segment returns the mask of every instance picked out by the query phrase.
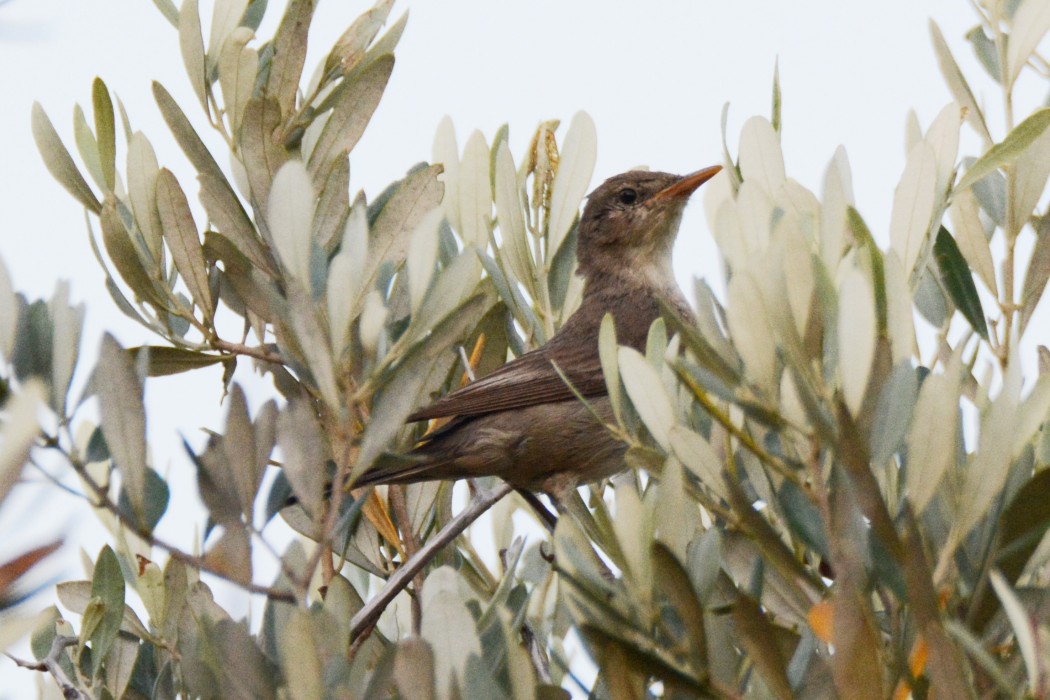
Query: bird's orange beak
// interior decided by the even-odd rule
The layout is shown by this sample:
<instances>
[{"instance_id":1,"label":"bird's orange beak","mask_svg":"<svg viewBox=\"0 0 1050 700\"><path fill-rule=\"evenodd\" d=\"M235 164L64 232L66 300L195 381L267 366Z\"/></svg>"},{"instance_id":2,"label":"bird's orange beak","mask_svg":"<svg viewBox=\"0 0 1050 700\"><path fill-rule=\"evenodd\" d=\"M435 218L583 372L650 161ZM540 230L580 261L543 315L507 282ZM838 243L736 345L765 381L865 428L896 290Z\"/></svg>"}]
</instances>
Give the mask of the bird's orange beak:
<instances>
[{"instance_id":1,"label":"bird's orange beak","mask_svg":"<svg viewBox=\"0 0 1050 700\"><path fill-rule=\"evenodd\" d=\"M722 170L722 166L716 165L695 172L682 177L676 182L652 196L650 201L658 201L668 199L684 199L690 196L695 190Z\"/></svg>"}]
</instances>

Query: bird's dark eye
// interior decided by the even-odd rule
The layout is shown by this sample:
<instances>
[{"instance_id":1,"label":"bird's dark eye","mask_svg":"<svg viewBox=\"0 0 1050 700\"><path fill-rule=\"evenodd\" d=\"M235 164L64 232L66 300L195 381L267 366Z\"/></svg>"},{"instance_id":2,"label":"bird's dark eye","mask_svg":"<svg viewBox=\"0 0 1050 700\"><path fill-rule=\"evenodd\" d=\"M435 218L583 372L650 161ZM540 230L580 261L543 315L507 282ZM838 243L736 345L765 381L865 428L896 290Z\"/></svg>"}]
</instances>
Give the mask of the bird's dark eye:
<instances>
[{"instance_id":1,"label":"bird's dark eye","mask_svg":"<svg viewBox=\"0 0 1050 700\"><path fill-rule=\"evenodd\" d=\"M632 205L637 201L638 197L636 190L629 188L624 188L618 192L618 198L621 203L625 205Z\"/></svg>"}]
</instances>

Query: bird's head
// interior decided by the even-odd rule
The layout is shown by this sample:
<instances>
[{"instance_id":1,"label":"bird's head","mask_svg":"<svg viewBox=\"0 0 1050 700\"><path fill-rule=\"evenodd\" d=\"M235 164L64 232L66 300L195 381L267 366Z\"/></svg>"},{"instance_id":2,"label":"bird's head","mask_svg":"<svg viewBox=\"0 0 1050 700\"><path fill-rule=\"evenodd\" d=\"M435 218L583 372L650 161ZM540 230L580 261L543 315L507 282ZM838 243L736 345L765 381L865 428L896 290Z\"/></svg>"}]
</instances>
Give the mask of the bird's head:
<instances>
[{"instance_id":1,"label":"bird's head","mask_svg":"<svg viewBox=\"0 0 1050 700\"><path fill-rule=\"evenodd\" d=\"M720 171L721 166L713 166L684 176L667 173L635 170L611 177L590 194L579 224L577 254L580 274L586 278L605 273L639 277L640 281L650 283L670 280L670 256L685 204L696 189Z\"/></svg>"}]
</instances>

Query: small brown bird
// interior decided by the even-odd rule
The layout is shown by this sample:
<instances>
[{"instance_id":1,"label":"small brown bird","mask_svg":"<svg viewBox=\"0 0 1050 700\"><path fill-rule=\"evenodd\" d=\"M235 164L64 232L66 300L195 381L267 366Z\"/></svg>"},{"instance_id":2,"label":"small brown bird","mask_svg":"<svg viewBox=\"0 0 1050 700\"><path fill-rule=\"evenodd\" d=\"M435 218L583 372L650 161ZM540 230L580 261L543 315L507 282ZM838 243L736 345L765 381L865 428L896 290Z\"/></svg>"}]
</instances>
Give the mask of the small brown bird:
<instances>
[{"instance_id":1,"label":"small brown bird","mask_svg":"<svg viewBox=\"0 0 1050 700\"><path fill-rule=\"evenodd\" d=\"M619 343L643 350L651 323L660 315L659 297L671 303L687 318L692 315L672 272L672 249L686 203L693 192L722 169L717 165L684 176L658 172L631 171L608 179L590 194L578 227L578 272L585 280L581 306L547 343L409 416L409 422L450 416L452 420L428 435L411 456L419 461L388 466L378 465L359 479L355 486L498 476L520 491L547 493L557 506L577 486L623 471L625 445L616 441L575 396L554 368L555 364L605 421L613 418L600 363L598 345L599 328L605 313L613 314Z\"/></svg>"}]
</instances>

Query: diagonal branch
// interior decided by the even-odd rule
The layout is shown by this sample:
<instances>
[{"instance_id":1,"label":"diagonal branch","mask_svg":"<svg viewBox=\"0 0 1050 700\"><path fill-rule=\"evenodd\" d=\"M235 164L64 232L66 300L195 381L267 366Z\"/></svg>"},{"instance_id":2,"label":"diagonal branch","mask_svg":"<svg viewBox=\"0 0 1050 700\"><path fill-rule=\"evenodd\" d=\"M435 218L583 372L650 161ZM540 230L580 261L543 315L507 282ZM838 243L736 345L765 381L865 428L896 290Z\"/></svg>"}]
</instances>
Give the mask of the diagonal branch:
<instances>
[{"instance_id":1,"label":"diagonal branch","mask_svg":"<svg viewBox=\"0 0 1050 700\"><path fill-rule=\"evenodd\" d=\"M429 540L390 577L381 591L375 596L351 619L350 639L355 639L373 627L386 607L393 599L433 557L437 552L456 538L483 513L513 490L505 481L490 490L480 490L466 508L450 521L433 537Z\"/></svg>"}]
</instances>

